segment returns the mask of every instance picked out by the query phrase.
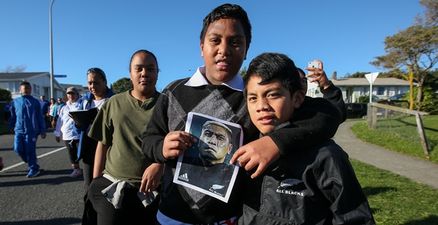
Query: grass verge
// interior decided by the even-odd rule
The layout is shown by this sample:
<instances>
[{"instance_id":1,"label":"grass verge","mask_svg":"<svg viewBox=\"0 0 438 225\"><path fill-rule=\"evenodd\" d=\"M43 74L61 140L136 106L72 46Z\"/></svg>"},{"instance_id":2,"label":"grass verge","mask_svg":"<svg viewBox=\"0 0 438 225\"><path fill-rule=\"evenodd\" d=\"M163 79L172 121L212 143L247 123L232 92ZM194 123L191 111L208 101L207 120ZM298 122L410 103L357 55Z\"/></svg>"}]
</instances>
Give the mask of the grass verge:
<instances>
[{"instance_id":1,"label":"grass verge","mask_svg":"<svg viewBox=\"0 0 438 225\"><path fill-rule=\"evenodd\" d=\"M379 120L377 124L377 129L373 130L369 129L366 121L361 121L356 123L352 126L352 130L359 139L381 146L388 149L424 159L425 155L422 147L420 141L415 120L415 117L405 117L403 118L383 120ZM434 115L432 116L424 116L423 121L425 133L430 147L430 161L438 164L438 115Z\"/></svg>"},{"instance_id":2,"label":"grass verge","mask_svg":"<svg viewBox=\"0 0 438 225\"><path fill-rule=\"evenodd\" d=\"M366 164L353 160L351 161L359 181L367 197L377 224L384 225L438 225L438 190L432 188L428 186L414 182L408 179Z\"/></svg>"}]
</instances>

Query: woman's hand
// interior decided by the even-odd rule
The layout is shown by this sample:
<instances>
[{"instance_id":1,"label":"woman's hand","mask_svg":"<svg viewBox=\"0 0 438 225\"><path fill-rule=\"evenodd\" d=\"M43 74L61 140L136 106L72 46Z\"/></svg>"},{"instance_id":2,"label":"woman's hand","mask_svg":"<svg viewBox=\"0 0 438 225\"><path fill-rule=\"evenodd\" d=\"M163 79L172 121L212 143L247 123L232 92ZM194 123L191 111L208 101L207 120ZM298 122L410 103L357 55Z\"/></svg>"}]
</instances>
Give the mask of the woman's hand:
<instances>
[{"instance_id":1,"label":"woman's hand","mask_svg":"<svg viewBox=\"0 0 438 225\"><path fill-rule=\"evenodd\" d=\"M155 190L156 190L160 183L161 178L163 174L164 165L158 163L154 163L145 169L142 178L139 192L151 192Z\"/></svg>"}]
</instances>

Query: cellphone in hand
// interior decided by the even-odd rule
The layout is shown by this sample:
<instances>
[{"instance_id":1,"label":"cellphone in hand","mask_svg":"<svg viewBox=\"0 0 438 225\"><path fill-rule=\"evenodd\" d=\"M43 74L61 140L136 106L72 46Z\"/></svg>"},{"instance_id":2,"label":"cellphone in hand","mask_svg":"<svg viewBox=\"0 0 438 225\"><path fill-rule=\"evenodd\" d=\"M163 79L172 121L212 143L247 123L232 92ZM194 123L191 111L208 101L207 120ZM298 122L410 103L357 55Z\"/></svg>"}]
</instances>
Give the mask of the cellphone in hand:
<instances>
[{"instance_id":1,"label":"cellphone in hand","mask_svg":"<svg viewBox=\"0 0 438 225\"><path fill-rule=\"evenodd\" d=\"M313 70L317 69L321 70L323 69L323 65L322 61L318 60L312 60L312 61L308 63L307 70Z\"/></svg>"}]
</instances>

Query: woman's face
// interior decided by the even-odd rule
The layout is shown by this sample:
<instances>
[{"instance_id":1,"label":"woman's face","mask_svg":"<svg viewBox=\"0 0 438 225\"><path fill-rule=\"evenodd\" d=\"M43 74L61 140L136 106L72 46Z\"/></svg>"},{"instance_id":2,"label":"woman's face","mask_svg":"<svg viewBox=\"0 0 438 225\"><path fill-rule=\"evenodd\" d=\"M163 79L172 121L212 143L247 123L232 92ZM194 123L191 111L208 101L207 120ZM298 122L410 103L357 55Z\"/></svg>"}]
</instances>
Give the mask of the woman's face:
<instances>
[{"instance_id":1,"label":"woman's face","mask_svg":"<svg viewBox=\"0 0 438 225\"><path fill-rule=\"evenodd\" d=\"M98 74L91 72L87 74L87 82L89 91L95 96L101 98L105 96L106 87L106 83Z\"/></svg>"},{"instance_id":2,"label":"woman's face","mask_svg":"<svg viewBox=\"0 0 438 225\"><path fill-rule=\"evenodd\" d=\"M133 87L133 91L137 93L142 96L146 96L147 98L151 97L154 93L158 75L158 66L153 56L145 53L137 53L133 58L130 67L130 76Z\"/></svg>"},{"instance_id":3,"label":"woman's face","mask_svg":"<svg viewBox=\"0 0 438 225\"><path fill-rule=\"evenodd\" d=\"M78 94L74 92L70 92L66 94L67 96L68 101L71 102L76 102L78 98Z\"/></svg>"}]
</instances>

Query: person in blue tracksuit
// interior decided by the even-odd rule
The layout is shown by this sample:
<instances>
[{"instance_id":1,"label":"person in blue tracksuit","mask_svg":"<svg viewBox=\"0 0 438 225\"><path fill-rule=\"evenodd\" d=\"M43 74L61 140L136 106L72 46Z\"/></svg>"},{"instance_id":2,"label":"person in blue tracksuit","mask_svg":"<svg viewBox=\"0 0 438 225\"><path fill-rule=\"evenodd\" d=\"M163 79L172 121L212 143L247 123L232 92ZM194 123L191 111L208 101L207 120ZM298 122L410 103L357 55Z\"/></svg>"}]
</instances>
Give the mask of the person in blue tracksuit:
<instances>
[{"instance_id":1,"label":"person in blue tracksuit","mask_svg":"<svg viewBox=\"0 0 438 225\"><path fill-rule=\"evenodd\" d=\"M15 134L14 141L14 151L21 157L24 162L28 163L29 169L27 176L28 178L37 177L40 173L40 167L37 162L36 149L36 141L39 134L43 140L46 136L46 127L39 100L31 96L32 89L30 83L24 80L20 85L20 92L22 96L13 100L10 110L11 114L9 123L9 127L14 130Z\"/></svg>"}]
</instances>

